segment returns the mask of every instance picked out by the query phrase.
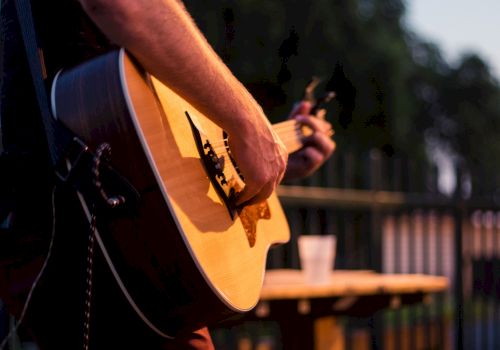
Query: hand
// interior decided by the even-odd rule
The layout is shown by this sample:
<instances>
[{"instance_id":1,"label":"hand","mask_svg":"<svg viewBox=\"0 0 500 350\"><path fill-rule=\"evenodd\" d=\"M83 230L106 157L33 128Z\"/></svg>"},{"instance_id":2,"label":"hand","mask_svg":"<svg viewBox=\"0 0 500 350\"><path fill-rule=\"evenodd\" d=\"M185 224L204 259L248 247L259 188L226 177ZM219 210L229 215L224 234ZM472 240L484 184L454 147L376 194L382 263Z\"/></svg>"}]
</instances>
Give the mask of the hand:
<instances>
[{"instance_id":1,"label":"hand","mask_svg":"<svg viewBox=\"0 0 500 350\"><path fill-rule=\"evenodd\" d=\"M331 155L335 149L336 145L331 136L333 132L332 125L323 119L310 115L312 107L310 103L302 101L294 108L289 117L295 119L302 124L306 125L313 130L313 134L305 138L304 143L304 147L300 150L290 155L286 172L284 178L288 180L296 179L306 177L310 175L320 167ZM320 111L319 113L325 114Z\"/></svg>"},{"instance_id":2,"label":"hand","mask_svg":"<svg viewBox=\"0 0 500 350\"><path fill-rule=\"evenodd\" d=\"M284 146L272 129L267 119L259 105L218 56L196 25L180 1L150 0L122 0L118 1L80 0L85 11L107 37L119 46L125 47L147 71L184 98L212 121L228 133L231 151L245 179L245 186L236 199L238 205L257 203L269 197L283 177L288 156Z\"/></svg>"},{"instance_id":3,"label":"hand","mask_svg":"<svg viewBox=\"0 0 500 350\"><path fill-rule=\"evenodd\" d=\"M244 206L261 202L268 198L274 191L283 178L287 162L288 154L284 145L272 128L270 123L263 113L259 106L256 117L248 117L240 120L239 130L234 135L234 132L229 134L229 141L231 152L245 180L245 186L242 191L238 193L236 200L237 206Z\"/></svg>"}]
</instances>

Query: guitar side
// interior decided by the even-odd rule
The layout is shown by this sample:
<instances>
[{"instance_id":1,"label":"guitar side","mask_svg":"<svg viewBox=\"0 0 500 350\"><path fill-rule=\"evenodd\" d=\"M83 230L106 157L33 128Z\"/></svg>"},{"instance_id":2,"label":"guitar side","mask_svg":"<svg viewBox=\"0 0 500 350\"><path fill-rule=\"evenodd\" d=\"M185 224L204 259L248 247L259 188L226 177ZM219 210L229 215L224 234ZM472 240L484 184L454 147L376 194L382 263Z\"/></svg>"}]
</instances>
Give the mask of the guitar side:
<instances>
[{"instance_id":1,"label":"guitar side","mask_svg":"<svg viewBox=\"0 0 500 350\"><path fill-rule=\"evenodd\" d=\"M254 242L250 241L246 230L239 217L231 218L225 203L215 188L202 162L186 112L194 119L197 125L209 139L215 142L223 141L223 131L169 88L145 73L122 50L63 74L56 82L55 95L57 117L93 148L103 142L111 143L113 151L112 165L132 182L141 195L139 212L132 218L123 217L106 223L106 229L111 232L109 242L119 247L114 255L121 263L125 280L130 276L130 285L140 282L156 290L157 299L144 300L146 310L174 333L188 325L204 325L231 314L250 310L258 301L268 249L273 244L286 242L289 237L288 224L275 194L267 201L271 218L258 220ZM165 310L155 311L159 306Z\"/></svg>"}]
</instances>

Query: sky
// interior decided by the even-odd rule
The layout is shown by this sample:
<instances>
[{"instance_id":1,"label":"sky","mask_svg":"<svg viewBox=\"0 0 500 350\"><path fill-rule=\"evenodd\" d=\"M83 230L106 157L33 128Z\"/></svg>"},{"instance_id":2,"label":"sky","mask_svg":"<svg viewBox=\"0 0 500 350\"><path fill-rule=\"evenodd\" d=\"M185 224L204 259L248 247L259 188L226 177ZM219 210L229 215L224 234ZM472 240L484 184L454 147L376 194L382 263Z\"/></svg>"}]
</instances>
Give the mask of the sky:
<instances>
[{"instance_id":1,"label":"sky","mask_svg":"<svg viewBox=\"0 0 500 350\"><path fill-rule=\"evenodd\" d=\"M474 52L480 55L492 69L492 73L500 82L500 22L498 18L500 14L500 0L406 0L407 9L406 16L406 24L408 28L424 39L436 43L440 47L445 58L452 64L465 52ZM456 184L453 162L450 155L435 148L432 153L432 158L439 169L438 185L442 192L451 194Z\"/></svg>"},{"instance_id":2,"label":"sky","mask_svg":"<svg viewBox=\"0 0 500 350\"><path fill-rule=\"evenodd\" d=\"M406 0L407 7L406 22L409 28L421 37L439 45L448 61L453 64L462 53L472 51L478 53L488 64L492 68L492 72L500 81L500 0Z\"/></svg>"}]
</instances>

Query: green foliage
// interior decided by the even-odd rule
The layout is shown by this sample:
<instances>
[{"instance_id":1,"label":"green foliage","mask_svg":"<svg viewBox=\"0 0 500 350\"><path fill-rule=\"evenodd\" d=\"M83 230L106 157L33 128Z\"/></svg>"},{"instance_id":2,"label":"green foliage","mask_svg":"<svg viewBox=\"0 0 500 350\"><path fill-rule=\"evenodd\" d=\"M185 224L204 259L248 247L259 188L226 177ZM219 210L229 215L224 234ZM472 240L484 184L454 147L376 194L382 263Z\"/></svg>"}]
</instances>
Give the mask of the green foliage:
<instances>
[{"instance_id":1,"label":"green foliage","mask_svg":"<svg viewBox=\"0 0 500 350\"><path fill-rule=\"evenodd\" d=\"M455 156L476 180L475 189L490 190L498 187L497 166L493 160L500 156L500 142L497 137L500 120L500 89L485 63L476 55L466 55L456 67L452 67L445 61L436 45L422 41L402 24L405 12L405 2L401 0L321 0L311 1L283 0L265 1L243 0L237 1L224 0L217 2L186 1L186 5L209 40L237 76L257 98L273 121L281 120L287 114L291 104L302 97L304 87L313 75L324 78L322 88L333 89L337 94L336 101L331 104L329 118L336 130L336 139L339 150L350 148L363 151L378 147L388 155L403 154L425 161L429 139Z\"/></svg>"}]
</instances>

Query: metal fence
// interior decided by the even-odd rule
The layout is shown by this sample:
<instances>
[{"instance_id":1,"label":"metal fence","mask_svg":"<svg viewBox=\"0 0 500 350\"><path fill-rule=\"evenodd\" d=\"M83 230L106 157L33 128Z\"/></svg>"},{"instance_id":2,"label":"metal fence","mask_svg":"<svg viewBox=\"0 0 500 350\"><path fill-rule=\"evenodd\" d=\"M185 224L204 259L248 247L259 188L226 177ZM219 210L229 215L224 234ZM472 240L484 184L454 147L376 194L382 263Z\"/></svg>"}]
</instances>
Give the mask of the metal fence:
<instances>
[{"instance_id":1,"label":"metal fence","mask_svg":"<svg viewBox=\"0 0 500 350\"><path fill-rule=\"evenodd\" d=\"M384 311L367 318L341 317L345 331L346 349L500 349L500 276L500 205L492 198L462 198L459 185L454 196L448 197L437 192L437 169L419 165L415 162L396 157L388 158L375 151L357 157L354 153L337 154L315 175L306 181L285 184L278 191L290 223L292 234L291 243L270 251L268 263L270 268L300 268L296 241L300 234L321 234L332 233L337 235L337 250L335 267L341 269L368 269L390 273L421 273L447 276L450 280L450 290L444 295L435 296L432 302ZM281 349L278 338L273 338L279 331L279 326L266 324L245 324L236 331L228 330L214 333L214 340L219 349L249 348L245 342L249 335L267 346L261 349ZM0 306L0 339L9 321Z\"/></svg>"},{"instance_id":2,"label":"metal fence","mask_svg":"<svg viewBox=\"0 0 500 350\"><path fill-rule=\"evenodd\" d=\"M342 269L368 269L390 273L421 273L447 276L451 282L447 295L435 295L433 302L382 312L369 319L345 318L347 349L500 349L500 311L498 299L500 292L500 207L493 197L471 197L464 200L460 180L453 195L447 196L437 193L437 172L435 168L419 165L415 162L396 157L390 158L373 151L360 157L350 153L335 155L313 179L281 187L279 193L287 213L292 231L291 244L271 252L269 267L283 267L300 268L297 249L294 243L299 234L321 234L332 233L337 235L337 254L335 266Z\"/></svg>"}]
</instances>

